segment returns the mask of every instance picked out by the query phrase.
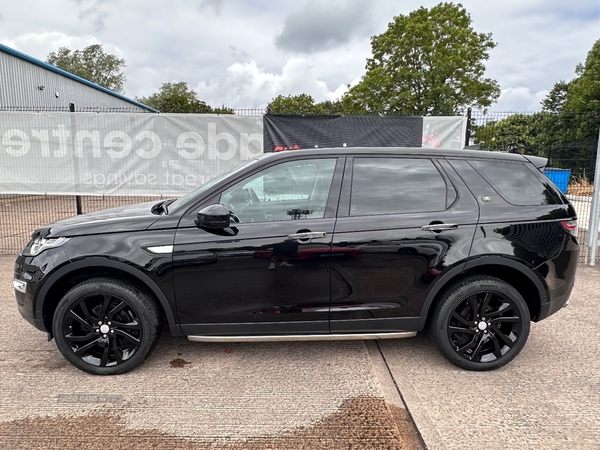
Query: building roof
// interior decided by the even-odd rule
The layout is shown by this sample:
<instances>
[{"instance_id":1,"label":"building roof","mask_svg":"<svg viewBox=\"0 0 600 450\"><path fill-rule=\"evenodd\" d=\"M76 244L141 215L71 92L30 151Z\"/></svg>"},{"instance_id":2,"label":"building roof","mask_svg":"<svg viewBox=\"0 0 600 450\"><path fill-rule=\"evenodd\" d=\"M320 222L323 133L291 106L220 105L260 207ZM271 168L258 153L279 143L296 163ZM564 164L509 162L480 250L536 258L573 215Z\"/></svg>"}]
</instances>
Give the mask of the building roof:
<instances>
[{"instance_id":1,"label":"building roof","mask_svg":"<svg viewBox=\"0 0 600 450\"><path fill-rule=\"evenodd\" d=\"M6 53L40 67L71 79L92 88L100 91L141 108L148 110L150 112L159 113L159 111L108 89L78 76L47 63L15 50L0 43L0 51Z\"/></svg>"}]
</instances>

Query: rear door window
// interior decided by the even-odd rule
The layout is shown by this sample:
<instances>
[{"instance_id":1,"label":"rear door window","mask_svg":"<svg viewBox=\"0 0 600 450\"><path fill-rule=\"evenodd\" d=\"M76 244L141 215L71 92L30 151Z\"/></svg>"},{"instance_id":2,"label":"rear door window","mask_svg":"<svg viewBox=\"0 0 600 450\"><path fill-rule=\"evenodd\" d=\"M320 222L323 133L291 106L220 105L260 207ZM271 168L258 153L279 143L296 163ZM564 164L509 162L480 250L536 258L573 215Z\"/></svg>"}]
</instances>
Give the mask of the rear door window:
<instances>
[{"instance_id":1,"label":"rear door window","mask_svg":"<svg viewBox=\"0 0 600 450\"><path fill-rule=\"evenodd\" d=\"M354 158L352 177L352 187L350 203L350 215L355 216L442 211L446 208L447 189L445 181L436 167L430 159L402 158Z\"/></svg>"}]
</instances>

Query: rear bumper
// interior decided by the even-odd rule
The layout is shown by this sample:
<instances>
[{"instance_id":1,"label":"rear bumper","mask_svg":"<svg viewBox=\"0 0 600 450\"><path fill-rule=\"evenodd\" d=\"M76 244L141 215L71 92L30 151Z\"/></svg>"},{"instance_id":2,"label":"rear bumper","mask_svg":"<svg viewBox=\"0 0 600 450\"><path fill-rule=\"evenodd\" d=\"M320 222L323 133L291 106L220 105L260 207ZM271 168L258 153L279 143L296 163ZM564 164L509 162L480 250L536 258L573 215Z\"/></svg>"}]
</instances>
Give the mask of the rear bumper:
<instances>
[{"instance_id":1,"label":"rear bumper","mask_svg":"<svg viewBox=\"0 0 600 450\"><path fill-rule=\"evenodd\" d=\"M536 321L542 320L557 312L568 304L569 300L574 284L574 279L567 293L560 295L554 297L550 302L540 304L540 309L538 317Z\"/></svg>"},{"instance_id":2,"label":"rear bumper","mask_svg":"<svg viewBox=\"0 0 600 450\"><path fill-rule=\"evenodd\" d=\"M555 313L565 306L568 302L574 286L579 253L579 246L575 237L568 236L559 255L555 258L545 263L546 274L545 281L548 288L548 294L547 301L540 304L540 309L536 321L542 320Z\"/></svg>"}]
</instances>

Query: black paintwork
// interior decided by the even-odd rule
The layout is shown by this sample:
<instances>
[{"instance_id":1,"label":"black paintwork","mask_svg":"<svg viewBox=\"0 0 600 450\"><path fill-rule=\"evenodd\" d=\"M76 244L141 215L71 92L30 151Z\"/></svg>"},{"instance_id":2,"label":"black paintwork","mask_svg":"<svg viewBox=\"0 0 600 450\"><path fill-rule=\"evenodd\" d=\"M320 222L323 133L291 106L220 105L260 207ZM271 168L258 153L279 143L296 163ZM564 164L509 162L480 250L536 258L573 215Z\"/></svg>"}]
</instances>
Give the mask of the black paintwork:
<instances>
[{"instance_id":1,"label":"black paintwork","mask_svg":"<svg viewBox=\"0 0 600 450\"><path fill-rule=\"evenodd\" d=\"M16 292L19 311L34 326L49 333L53 310L66 291L78 282L93 276L113 276L135 284L150 294L160 304L173 334L231 335L369 332L421 330L437 294L465 274L475 272L489 273L517 283L526 295L534 320L540 320L560 309L567 300L573 285L579 247L576 239L559 224L575 217L575 210L541 173L537 175L555 204L536 206L514 206L504 200L468 162L473 159L523 162L538 167L544 163L538 158L531 162L519 155L470 151L384 148L380 149L328 149L286 152L264 155L207 188L170 205L152 208L157 202L112 209L61 221L38 230L33 236L71 237L67 244L26 257L29 245L17 259L14 278L28 282L26 293ZM289 221L230 224L227 228L198 227L198 211L219 202L220 192L258 171L281 162L322 157L338 159L323 219L302 219L301 213L290 217ZM435 212L352 217L349 212L353 157L380 155L431 159L448 187L447 209ZM287 239L289 235L301 232L324 232L325 236L307 242ZM457 225L444 231L423 231L420 227L439 223ZM150 248L173 246L173 253L158 253ZM422 195L428 195L427 186L422 185Z\"/></svg>"}]
</instances>

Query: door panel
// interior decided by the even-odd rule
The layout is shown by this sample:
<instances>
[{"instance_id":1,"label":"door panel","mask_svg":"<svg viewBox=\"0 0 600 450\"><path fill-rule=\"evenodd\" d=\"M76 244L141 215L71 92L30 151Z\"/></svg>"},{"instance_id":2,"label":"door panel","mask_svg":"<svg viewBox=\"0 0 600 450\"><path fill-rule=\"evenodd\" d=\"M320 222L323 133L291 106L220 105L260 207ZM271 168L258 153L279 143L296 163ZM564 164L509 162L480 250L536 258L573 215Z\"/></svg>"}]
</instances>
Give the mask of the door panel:
<instances>
[{"instance_id":1,"label":"door panel","mask_svg":"<svg viewBox=\"0 0 600 450\"><path fill-rule=\"evenodd\" d=\"M201 229L178 229L175 244L175 287L180 321L182 325L227 323L248 324L271 323L261 326L240 326L240 331L273 332L285 332L287 328L282 322L297 322L320 321L319 331L328 331L329 298L329 273L328 262L334 219L317 219L311 220L254 224L240 224L234 237L215 236ZM303 243L286 239L288 235L308 230L322 232L326 236ZM306 323L306 330L316 332L315 328ZM216 327L203 327L212 330Z\"/></svg>"},{"instance_id":2,"label":"door panel","mask_svg":"<svg viewBox=\"0 0 600 450\"><path fill-rule=\"evenodd\" d=\"M331 322L331 332L397 331L411 323L409 319L418 317L428 291L439 275L447 268L463 261L468 257L478 215L477 202L455 173L450 178L443 172L439 172L440 182L452 183L453 189L442 188L443 198L424 203L423 209L432 209L438 207L442 211L413 211L419 209L419 196L441 195L428 190L435 182L416 184L422 188L417 194L412 191L416 186L403 185L412 190L407 200L397 193L385 193L386 185L401 189L402 184L393 184L379 168L377 177L370 179L369 188L375 198L378 178L383 191L376 195L383 199L392 199L397 196L397 202L379 201L384 214L378 214L372 201L367 206L370 214L353 216L353 211L361 211L361 204L353 205L352 198L342 198L341 203L346 208L347 214L340 210L332 245L331 280L332 285ZM353 257L334 258L337 248L354 249ZM344 182L343 195L351 191L349 184L352 180L351 169L348 169ZM447 229L429 231L428 226L445 224ZM448 192L452 205L446 209L444 191ZM393 213L396 208L413 209L412 213ZM404 166L400 164L388 173L392 176ZM361 187L356 181L351 187L354 193ZM391 167L389 161L382 161L387 167ZM350 168L354 165L349 161L346 168ZM420 163L405 167L419 167ZM436 170L440 168L428 162Z\"/></svg>"},{"instance_id":3,"label":"door panel","mask_svg":"<svg viewBox=\"0 0 600 450\"><path fill-rule=\"evenodd\" d=\"M331 203L337 205L342 174L343 157L335 172L337 158L326 158L288 162L266 168L224 190L219 200L233 212L231 228L223 230L213 230L194 228L181 228L177 230L174 248L174 282L180 321L185 334L252 334L327 333L329 329L329 258L335 218L326 213Z\"/></svg>"}]
</instances>

